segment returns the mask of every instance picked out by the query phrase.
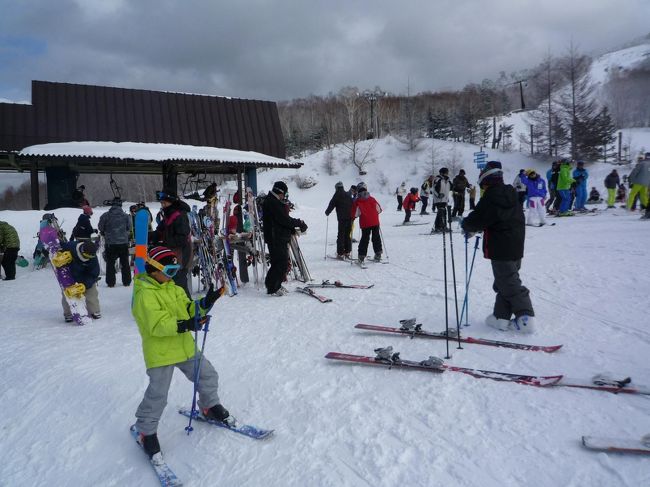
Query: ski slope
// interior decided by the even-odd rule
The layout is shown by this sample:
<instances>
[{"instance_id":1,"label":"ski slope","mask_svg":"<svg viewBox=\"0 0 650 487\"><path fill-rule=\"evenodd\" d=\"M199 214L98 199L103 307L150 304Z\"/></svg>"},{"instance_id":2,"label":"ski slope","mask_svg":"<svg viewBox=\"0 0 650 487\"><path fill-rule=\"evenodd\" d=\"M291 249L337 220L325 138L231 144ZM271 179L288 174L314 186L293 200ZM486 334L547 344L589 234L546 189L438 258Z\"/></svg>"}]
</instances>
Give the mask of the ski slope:
<instances>
[{"instance_id":1,"label":"ski slope","mask_svg":"<svg viewBox=\"0 0 650 487\"><path fill-rule=\"evenodd\" d=\"M580 444L582 435L637 438L650 431L649 398L575 389L548 389L476 379L459 374L393 370L334 363L323 358L330 350L367 356L375 347L392 345L404 358L416 360L445 355L445 342L376 335L352 328L358 322L396 326L399 319L417 317L428 330L444 329L442 236L425 236L428 226L393 227L402 220L391 192L403 180L418 187L428 168L430 146L409 153L394 139L381 139L364 181L385 209L380 218L389 265L369 265L367 271L323 256L335 253L335 218L323 214L339 178L348 186L360 180L335 149L338 175L326 176L321 168L323 152L307 157L299 174L315 176L319 184L307 190L297 189L288 170L261 173L258 188L266 191L276 179L287 177L296 215L308 222L309 231L299 239L313 278L376 284L372 289L318 289L334 301L326 304L294 291L284 298L270 297L250 283L236 297L220 299L215 306L205 352L221 375L221 401L240 420L275 430L274 436L261 442L198 423L189 438L184 430L188 420L175 410L191 404L192 384L176 373L158 433L166 460L187 486L522 486L650 486L647 458L588 452ZM63 323L58 286L50 270L19 269L16 281L0 282L0 300L3 352L0 356L0 432L0 486L157 486L157 479L128 430L147 383L138 332L129 310L132 288L98 286L103 318L84 328ZM554 219L555 226L528 228L522 278L531 291L539 328L533 336L517 336L487 328L482 322L494 304L490 264L477 254L470 290L470 336L545 345L564 344L559 352L548 354L466 345L460 351L452 343L450 364L508 372L589 378L600 372L650 385L648 309L650 223L619 208L594 216ZM0 217L18 228L24 256L31 257L41 211L1 211ZM459 232L452 235L460 300L464 296L465 244ZM505 163L508 183L520 167L545 167L519 154L494 154ZM471 182L476 180L477 170L469 163L474 146L436 142L442 151L457 150ZM69 234L80 210L64 209L55 211ZM591 166L599 187L610 166ZM452 285L448 289L452 322L455 318ZM92 220L95 225L106 208L96 208ZM414 214L413 220L432 222L433 217ZM286 286L291 290L301 283L290 281Z\"/></svg>"}]
</instances>

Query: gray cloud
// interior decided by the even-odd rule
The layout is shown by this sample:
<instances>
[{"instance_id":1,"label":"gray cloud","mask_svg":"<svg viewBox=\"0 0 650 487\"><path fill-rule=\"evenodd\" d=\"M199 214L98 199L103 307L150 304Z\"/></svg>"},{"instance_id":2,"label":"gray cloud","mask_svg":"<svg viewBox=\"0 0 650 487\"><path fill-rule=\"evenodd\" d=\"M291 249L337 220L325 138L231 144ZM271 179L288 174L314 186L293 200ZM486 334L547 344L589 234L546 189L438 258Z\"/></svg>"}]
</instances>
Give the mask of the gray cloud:
<instances>
[{"instance_id":1,"label":"gray cloud","mask_svg":"<svg viewBox=\"0 0 650 487\"><path fill-rule=\"evenodd\" d=\"M572 37L584 53L601 51L648 33L647 20L650 16L650 3L646 0L536 0L438 0L370 1L245 0L228 2L211 0L22 0L0 0L0 97L18 100L29 99L30 80L35 79L214 94L237 97L279 100L335 91L346 84L368 89L378 85L394 93L404 93L409 80L413 91L459 88L466 83L538 64L548 50L557 55L564 53Z\"/></svg>"}]
</instances>

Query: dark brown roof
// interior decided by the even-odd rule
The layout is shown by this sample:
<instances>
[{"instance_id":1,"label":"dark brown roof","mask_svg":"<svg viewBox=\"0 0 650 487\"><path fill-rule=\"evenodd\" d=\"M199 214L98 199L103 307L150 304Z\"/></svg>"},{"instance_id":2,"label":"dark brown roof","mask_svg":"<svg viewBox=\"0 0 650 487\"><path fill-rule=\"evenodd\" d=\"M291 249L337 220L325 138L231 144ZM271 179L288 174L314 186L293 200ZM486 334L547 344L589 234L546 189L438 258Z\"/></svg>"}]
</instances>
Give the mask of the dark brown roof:
<instances>
[{"instance_id":1,"label":"dark brown roof","mask_svg":"<svg viewBox=\"0 0 650 487\"><path fill-rule=\"evenodd\" d=\"M55 142L96 141L161 143L216 147L261 153L285 159L285 149L275 102L119 88L39 81L32 81L32 105L0 103L0 151L18 151L28 146Z\"/></svg>"}]
</instances>

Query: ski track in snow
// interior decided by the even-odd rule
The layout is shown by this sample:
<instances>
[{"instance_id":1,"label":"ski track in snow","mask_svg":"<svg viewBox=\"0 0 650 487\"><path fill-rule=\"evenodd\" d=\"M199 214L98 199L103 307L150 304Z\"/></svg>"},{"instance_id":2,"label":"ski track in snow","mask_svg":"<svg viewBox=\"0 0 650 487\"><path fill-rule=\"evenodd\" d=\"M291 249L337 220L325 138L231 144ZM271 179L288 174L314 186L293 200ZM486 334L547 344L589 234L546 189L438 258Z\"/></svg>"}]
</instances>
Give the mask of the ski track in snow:
<instances>
[{"instance_id":1,"label":"ski track in snow","mask_svg":"<svg viewBox=\"0 0 650 487\"><path fill-rule=\"evenodd\" d=\"M581 435L637 437L650 431L648 416L649 398L566 388L538 388L492 381L449 372L440 374L336 363L322 358L329 350L371 355L375 347L392 345L405 358L417 360L446 354L445 342L363 332L352 327L359 322L396 326L400 319L415 317L429 330L445 329L441 236L419 235L425 227L394 227L404 216L394 211L392 196L378 195L383 207L382 226L390 264L369 264L367 269L324 258L326 189L322 193L292 192L298 204L295 213L311 226L300 242L315 283L323 279L376 284L370 290L318 289L334 301L326 304L296 292L281 298L269 297L249 283L237 297L220 299L214 308L205 352L220 374L222 403L241 421L276 430L273 436L260 442L197 422L189 438L184 429L188 422L176 409L191 404L192 385L177 371L158 433L166 460L187 486L419 486L442 485L483 486L637 486L650 484L646 458L588 452L579 445ZM103 318L84 328L63 324L59 291L50 270L20 269L17 281L0 283L4 352L0 356L1 454L0 485L114 486L158 484L154 474L128 430L147 383L138 332L130 314L131 288L99 286ZM477 254L470 290L470 326L461 329L467 335L545 345L564 344L555 354L535 353L450 343L451 364L518 373L563 374L585 378L603 372L649 384L647 290L649 285L647 237L650 226L623 212L619 217L606 213L590 218L558 219L556 227L528 228L521 280L530 288L539 328L533 336L516 336L486 328L482 319L492 311L493 296L490 264ZM42 212L0 212L0 217L19 226L25 255ZM460 233L453 234L459 310L464 296L464 240ZM449 269L449 324L456 327L450 265ZM76 218L75 210L60 210L69 232ZM290 290L303 283L288 282ZM95 210L94 224L103 210ZM330 227L329 244L336 237Z\"/></svg>"}]
</instances>

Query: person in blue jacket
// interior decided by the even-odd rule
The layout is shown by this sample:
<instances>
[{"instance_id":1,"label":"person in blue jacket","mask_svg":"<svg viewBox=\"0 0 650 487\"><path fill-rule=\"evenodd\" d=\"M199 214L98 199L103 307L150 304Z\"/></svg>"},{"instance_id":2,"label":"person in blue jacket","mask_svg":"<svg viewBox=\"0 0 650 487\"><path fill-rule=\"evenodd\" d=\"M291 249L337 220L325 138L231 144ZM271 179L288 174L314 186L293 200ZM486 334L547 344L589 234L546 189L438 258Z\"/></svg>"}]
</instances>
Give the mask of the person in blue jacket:
<instances>
[{"instance_id":1,"label":"person in blue jacket","mask_svg":"<svg viewBox=\"0 0 650 487\"><path fill-rule=\"evenodd\" d=\"M584 161L578 161L577 166L572 175L576 182L576 194L574 206L574 210L582 212L587 211L585 204L587 200L588 193L587 189L588 171L584 167Z\"/></svg>"},{"instance_id":2,"label":"person in blue jacket","mask_svg":"<svg viewBox=\"0 0 650 487\"><path fill-rule=\"evenodd\" d=\"M93 242L89 241L80 242L72 240L62 245L62 251L69 251L72 257L72 261L70 264L71 273L76 282L85 285L85 290L84 294L86 301L86 305L88 312L93 319L99 319L101 316L98 293L96 284L100 273L100 269L96 254L97 254L97 247ZM67 301L63 295L62 302L65 322L72 322L73 320L71 311Z\"/></svg>"},{"instance_id":3,"label":"person in blue jacket","mask_svg":"<svg viewBox=\"0 0 650 487\"><path fill-rule=\"evenodd\" d=\"M533 170L531 169L520 175L521 182L526 186L528 198L529 206L527 213L526 222L527 225L536 225L533 223L536 214L539 221L536 226L541 226L545 225L545 215L546 211L545 206L545 199L547 195L546 181Z\"/></svg>"}]
</instances>

